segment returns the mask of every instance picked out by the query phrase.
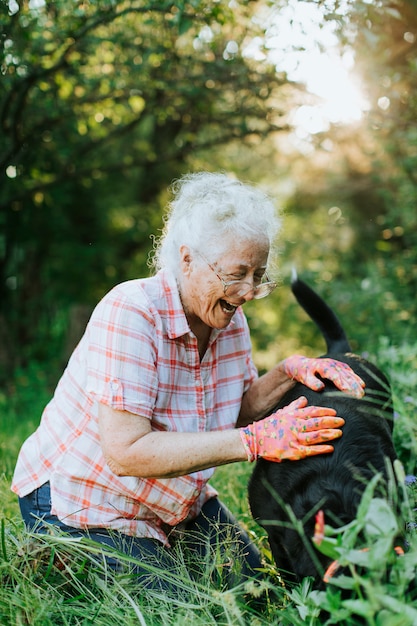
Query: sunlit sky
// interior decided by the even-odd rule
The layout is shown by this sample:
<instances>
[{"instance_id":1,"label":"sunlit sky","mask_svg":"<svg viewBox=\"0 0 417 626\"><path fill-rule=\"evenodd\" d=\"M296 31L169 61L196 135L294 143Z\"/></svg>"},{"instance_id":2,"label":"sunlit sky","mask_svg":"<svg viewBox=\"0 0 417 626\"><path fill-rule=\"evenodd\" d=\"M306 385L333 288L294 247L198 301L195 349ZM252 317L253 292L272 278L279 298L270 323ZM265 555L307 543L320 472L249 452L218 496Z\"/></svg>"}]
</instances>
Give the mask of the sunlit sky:
<instances>
[{"instance_id":1,"label":"sunlit sky","mask_svg":"<svg viewBox=\"0 0 417 626\"><path fill-rule=\"evenodd\" d=\"M266 45L268 49L268 59L274 63L278 71L285 71L290 80L305 83L309 92L320 97L320 103L313 105L305 105L295 110L292 120L300 135L319 132L327 129L330 123L350 123L360 120L363 114L369 107L354 71L354 51L350 50L341 55L333 25L329 22L325 22L320 6L314 3L297 0L290 0L283 9L272 11L268 14ZM262 57L261 47L264 42L255 40L246 52L251 55Z\"/></svg>"}]
</instances>

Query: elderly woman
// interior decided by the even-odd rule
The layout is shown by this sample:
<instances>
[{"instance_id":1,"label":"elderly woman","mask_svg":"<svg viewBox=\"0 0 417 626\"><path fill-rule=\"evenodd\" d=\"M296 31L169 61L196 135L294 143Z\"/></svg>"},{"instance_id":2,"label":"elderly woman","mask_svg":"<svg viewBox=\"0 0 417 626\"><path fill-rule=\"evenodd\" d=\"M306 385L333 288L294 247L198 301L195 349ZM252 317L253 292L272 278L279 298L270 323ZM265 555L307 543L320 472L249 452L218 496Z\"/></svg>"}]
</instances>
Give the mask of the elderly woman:
<instances>
[{"instance_id":1,"label":"elderly woman","mask_svg":"<svg viewBox=\"0 0 417 626\"><path fill-rule=\"evenodd\" d=\"M241 305L269 295L276 286L267 274L271 245L278 228L273 203L260 191L222 174L200 173L183 177L176 185L164 232L156 246L154 261L157 272L151 277L127 281L115 287L98 304L41 419L40 426L23 445L17 463L12 488L18 495L23 519L28 527L42 533L55 526L76 536L85 536L123 551L137 560L136 574L142 585L159 589L173 588L177 563L170 544L180 545L194 562L210 560L210 549L227 544L236 558L225 557L233 572L239 570L243 579L254 574L261 565L259 554L208 483L216 466L263 457L273 461L296 460L309 455L333 452L327 441L340 436L343 422L333 410L309 406L303 397L270 417L265 417L296 379L316 388L323 384L314 374L323 374L343 390L361 396L363 382L344 364L291 356L259 378L252 359L249 330ZM118 567L118 559L109 560L113 567ZM233 560L240 560L238 569L233 567ZM152 575L157 564L160 576Z\"/></svg>"}]
</instances>

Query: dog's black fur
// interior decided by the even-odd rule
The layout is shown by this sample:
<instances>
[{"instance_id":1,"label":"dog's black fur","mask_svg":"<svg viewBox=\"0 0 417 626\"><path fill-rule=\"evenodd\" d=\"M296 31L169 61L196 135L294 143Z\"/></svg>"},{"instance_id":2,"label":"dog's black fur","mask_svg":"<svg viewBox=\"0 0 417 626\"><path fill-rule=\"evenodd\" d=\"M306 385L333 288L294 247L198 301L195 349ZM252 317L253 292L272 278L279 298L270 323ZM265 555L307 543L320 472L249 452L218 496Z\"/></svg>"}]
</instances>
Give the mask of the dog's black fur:
<instances>
[{"instance_id":1,"label":"dog's black fur","mask_svg":"<svg viewBox=\"0 0 417 626\"><path fill-rule=\"evenodd\" d=\"M321 330L327 345L326 356L346 363L366 382L366 393L362 399L357 399L337 390L329 381L325 381L325 389L321 392L316 392L299 383L285 395L274 411L285 406L302 395L307 397L309 405L332 407L345 421L342 438L331 442L335 452L310 457L296 462L284 461L280 463L258 460L249 483L249 502L253 517L266 529L271 550L278 569L288 583L296 583L306 576L313 576L317 587L322 586L322 576L330 561L311 546L311 550L307 550L304 540L310 541L314 533L315 515L319 509L323 509L326 522L338 527L355 519L359 502L364 489L375 473L380 472L387 480L386 459L394 461L396 455L392 439L393 413L389 381L376 366L358 356L353 354L343 328L334 313L318 295L297 277L292 284L292 290L297 300ZM288 513L288 505L298 520L303 520L305 539L294 528ZM316 555L315 560L311 556L311 551Z\"/></svg>"}]
</instances>

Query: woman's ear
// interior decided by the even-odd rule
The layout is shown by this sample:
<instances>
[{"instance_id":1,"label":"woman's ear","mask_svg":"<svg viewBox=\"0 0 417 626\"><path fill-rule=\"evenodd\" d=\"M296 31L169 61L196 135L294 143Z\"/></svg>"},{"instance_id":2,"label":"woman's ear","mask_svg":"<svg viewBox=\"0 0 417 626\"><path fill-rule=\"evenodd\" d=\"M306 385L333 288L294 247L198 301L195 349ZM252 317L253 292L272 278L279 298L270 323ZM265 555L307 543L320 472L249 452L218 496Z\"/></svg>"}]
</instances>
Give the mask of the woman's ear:
<instances>
[{"instance_id":1,"label":"woman's ear","mask_svg":"<svg viewBox=\"0 0 417 626\"><path fill-rule=\"evenodd\" d=\"M184 275L189 275L191 270L191 263L193 259L192 253L190 248L186 244L182 244L179 249L180 255L180 264L181 270Z\"/></svg>"}]
</instances>

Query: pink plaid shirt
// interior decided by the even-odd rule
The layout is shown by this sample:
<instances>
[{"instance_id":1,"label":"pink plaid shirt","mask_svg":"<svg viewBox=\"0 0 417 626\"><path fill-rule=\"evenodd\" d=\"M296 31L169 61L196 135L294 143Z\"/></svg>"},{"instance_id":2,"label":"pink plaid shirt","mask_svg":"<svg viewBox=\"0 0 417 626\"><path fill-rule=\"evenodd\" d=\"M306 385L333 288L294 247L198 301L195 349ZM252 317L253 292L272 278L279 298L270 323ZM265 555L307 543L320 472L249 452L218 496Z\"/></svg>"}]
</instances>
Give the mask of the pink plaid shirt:
<instances>
[{"instance_id":1,"label":"pink plaid shirt","mask_svg":"<svg viewBox=\"0 0 417 626\"><path fill-rule=\"evenodd\" d=\"M169 271L163 270L153 277L128 281L117 286L104 297L93 312L83 337L74 352L51 400L45 408L39 428L22 445L13 480L12 490L22 497L49 480L51 486L52 512L68 525L80 528L102 527L115 529L130 535L156 538L167 544L164 524L173 525L197 515L205 501L217 493L207 483L215 468L208 469L177 478L153 479L116 476L107 465L102 453L98 432L98 402L150 419L154 431L201 432L234 428L239 413L242 396L257 375L252 359L249 331L244 313L239 307L227 329L213 330L206 353L200 363L196 338L190 330L181 304L175 279Z\"/></svg>"}]
</instances>

